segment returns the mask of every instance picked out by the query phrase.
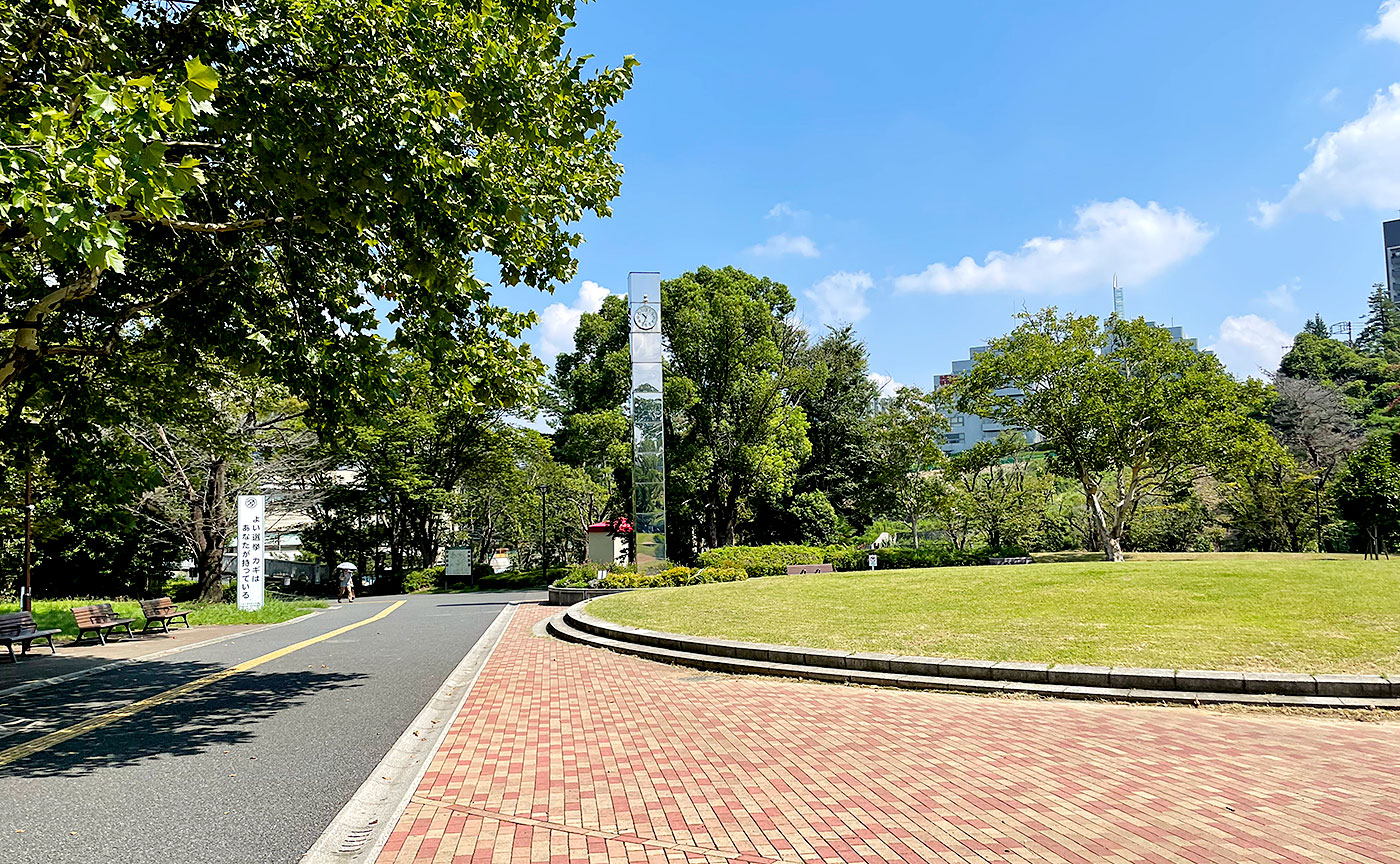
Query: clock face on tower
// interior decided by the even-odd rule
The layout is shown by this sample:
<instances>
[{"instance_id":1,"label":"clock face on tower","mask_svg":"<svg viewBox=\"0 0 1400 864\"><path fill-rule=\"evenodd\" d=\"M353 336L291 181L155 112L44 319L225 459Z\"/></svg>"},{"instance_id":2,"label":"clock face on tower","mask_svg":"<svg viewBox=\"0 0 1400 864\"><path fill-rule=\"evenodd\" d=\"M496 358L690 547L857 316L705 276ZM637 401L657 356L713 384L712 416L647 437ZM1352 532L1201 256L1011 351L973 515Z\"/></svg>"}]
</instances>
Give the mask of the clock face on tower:
<instances>
[{"instance_id":1,"label":"clock face on tower","mask_svg":"<svg viewBox=\"0 0 1400 864\"><path fill-rule=\"evenodd\" d=\"M653 306L647 305L641 305L635 311L633 315L633 320L638 329L645 330L650 330L656 326L658 318L657 311Z\"/></svg>"}]
</instances>

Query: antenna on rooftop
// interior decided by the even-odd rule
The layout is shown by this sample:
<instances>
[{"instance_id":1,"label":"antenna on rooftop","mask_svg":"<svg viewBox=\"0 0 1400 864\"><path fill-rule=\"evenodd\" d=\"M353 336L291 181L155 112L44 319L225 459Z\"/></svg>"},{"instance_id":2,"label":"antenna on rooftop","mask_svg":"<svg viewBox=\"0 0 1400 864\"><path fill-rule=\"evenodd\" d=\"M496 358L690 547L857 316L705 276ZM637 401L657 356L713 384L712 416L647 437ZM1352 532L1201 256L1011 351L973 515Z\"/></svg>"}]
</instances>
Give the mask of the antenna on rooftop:
<instances>
[{"instance_id":1,"label":"antenna on rooftop","mask_svg":"<svg viewBox=\"0 0 1400 864\"><path fill-rule=\"evenodd\" d=\"M1120 319L1125 318L1124 300L1122 288L1118 284L1116 274L1114 272L1112 281L1113 291L1113 306L1114 314Z\"/></svg>"}]
</instances>

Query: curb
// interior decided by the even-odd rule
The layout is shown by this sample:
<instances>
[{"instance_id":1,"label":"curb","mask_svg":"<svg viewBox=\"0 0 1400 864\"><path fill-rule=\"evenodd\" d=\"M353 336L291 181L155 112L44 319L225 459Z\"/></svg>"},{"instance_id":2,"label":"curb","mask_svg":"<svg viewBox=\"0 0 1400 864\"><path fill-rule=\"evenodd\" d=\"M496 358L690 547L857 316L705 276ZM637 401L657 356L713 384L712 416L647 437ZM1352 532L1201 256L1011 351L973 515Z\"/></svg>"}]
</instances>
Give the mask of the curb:
<instances>
[{"instance_id":1,"label":"curb","mask_svg":"<svg viewBox=\"0 0 1400 864\"><path fill-rule=\"evenodd\" d=\"M504 607L438 689L312 846L299 860L299 864L348 864L373 860L380 852L447 736L448 731L472 691L481 671L494 652L520 603L530 601L511 601Z\"/></svg>"},{"instance_id":2,"label":"curb","mask_svg":"<svg viewBox=\"0 0 1400 864\"><path fill-rule=\"evenodd\" d=\"M584 603L570 608L549 621L549 630L555 637L668 663L721 672L757 674L830 682L981 693L1020 693L1067 698L1159 703L1222 704L1230 703L1313 708L1400 708L1400 676L1318 675L1129 668L900 656L729 641L629 627L598 619L583 610Z\"/></svg>"},{"instance_id":3,"label":"curb","mask_svg":"<svg viewBox=\"0 0 1400 864\"><path fill-rule=\"evenodd\" d=\"M303 622L329 611L327 607L285 621L275 622L251 629L182 646L174 647L138 657L128 658L14 686L0 691L0 697L7 697L80 678L101 673L137 663L161 658L185 651L233 640L258 633L299 622Z\"/></svg>"}]
</instances>

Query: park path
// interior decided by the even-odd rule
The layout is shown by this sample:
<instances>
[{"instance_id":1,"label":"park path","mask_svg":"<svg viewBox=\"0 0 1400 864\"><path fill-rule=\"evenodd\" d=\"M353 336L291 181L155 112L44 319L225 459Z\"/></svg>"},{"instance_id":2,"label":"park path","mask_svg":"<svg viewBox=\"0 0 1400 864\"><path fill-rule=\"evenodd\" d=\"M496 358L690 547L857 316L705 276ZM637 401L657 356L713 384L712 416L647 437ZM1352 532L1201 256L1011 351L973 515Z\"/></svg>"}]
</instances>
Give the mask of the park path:
<instances>
[{"instance_id":1,"label":"park path","mask_svg":"<svg viewBox=\"0 0 1400 864\"><path fill-rule=\"evenodd\" d=\"M1400 862L1400 724L1264 715L1230 715L1187 709L906 692L702 673L557 641L531 630L557 609L526 604L521 606L378 858L379 864L490 862L863 862L867 861L1046 862Z\"/></svg>"}]
</instances>

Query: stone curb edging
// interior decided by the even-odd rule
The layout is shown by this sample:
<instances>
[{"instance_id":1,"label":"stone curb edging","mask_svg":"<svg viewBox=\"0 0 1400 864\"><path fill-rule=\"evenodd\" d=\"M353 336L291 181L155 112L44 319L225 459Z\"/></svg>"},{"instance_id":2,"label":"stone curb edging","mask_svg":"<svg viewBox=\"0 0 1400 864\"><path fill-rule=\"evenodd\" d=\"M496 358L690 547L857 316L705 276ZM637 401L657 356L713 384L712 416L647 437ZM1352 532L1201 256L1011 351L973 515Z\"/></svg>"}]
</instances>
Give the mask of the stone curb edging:
<instances>
[{"instance_id":1,"label":"stone curb edging","mask_svg":"<svg viewBox=\"0 0 1400 864\"><path fill-rule=\"evenodd\" d=\"M1022 693L1069 698L1151 702L1260 704L1273 706L1400 709L1400 676L1316 675L1128 668L901 656L728 641L618 625L589 615L579 604L550 620L549 631L557 637L664 662L723 672L759 674L833 682L984 693Z\"/></svg>"},{"instance_id":2,"label":"stone curb edging","mask_svg":"<svg viewBox=\"0 0 1400 864\"><path fill-rule=\"evenodd\" d=\"M595 588L559 588L548 586L548 605L555 606L570 606L602 596L642 589L626 588L607 589Z\"/></svg>"}]
</instances>

